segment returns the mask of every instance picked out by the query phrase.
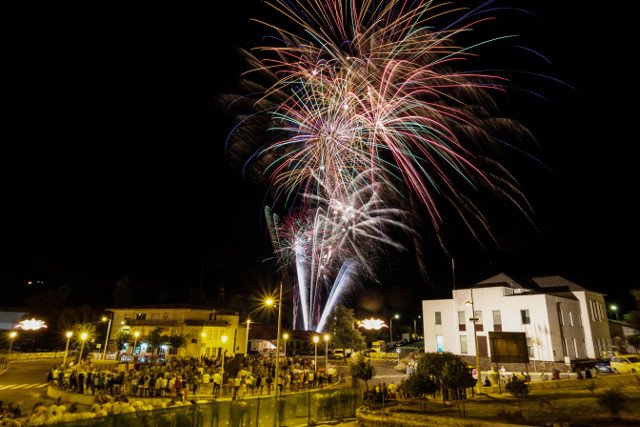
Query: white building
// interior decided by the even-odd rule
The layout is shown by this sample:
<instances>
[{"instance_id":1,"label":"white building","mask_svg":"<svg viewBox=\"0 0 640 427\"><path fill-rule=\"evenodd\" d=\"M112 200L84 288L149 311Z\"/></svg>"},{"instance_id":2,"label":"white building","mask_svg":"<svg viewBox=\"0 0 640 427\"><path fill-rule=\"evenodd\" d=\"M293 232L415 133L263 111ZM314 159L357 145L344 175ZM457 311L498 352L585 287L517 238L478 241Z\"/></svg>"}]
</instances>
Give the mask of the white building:
<instances>
[{"instance_id":1,"label":"white building","mask_svg":"<svg viewBox=\"0 0 640 427\"><path fill-rule=\"evenodd\" d=\"M423 301L424 342L426 352L449 352L460 355L475 355L473 321L475 316L478 351L480 357L491 356L489 346L489 332L525 332L530 360L567 362L568 360L594 358L611 349L611 339L603 294L592 292L560 276L536 277L524 280L518 280L501 273L474 285L472 288L452 290L453 299ZM475 312L474 317L471 312L472 299Z\"/></svg>"}]
</instances>

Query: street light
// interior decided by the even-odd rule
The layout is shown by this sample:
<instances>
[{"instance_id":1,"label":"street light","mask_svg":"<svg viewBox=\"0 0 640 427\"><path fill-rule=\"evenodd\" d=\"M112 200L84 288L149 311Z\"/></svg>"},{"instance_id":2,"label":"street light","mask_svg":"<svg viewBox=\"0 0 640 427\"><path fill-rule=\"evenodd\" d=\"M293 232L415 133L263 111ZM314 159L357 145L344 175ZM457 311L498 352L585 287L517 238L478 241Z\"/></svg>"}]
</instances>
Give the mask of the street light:
<instances>
[{"instance_id":1,"label":"street light","mask_svg":"<svg viewBox=\"0 0 640 427\"><path fill-rule=\"evenodd\" d=\"M282 338L283 336L284 344L284 348L285 360L287 356L287 349L286 351L287 342L288 338L289 340L289 334L287 333L283 333Z\"/></svg>"},{"instance_id":2,"label":"street light","mask_svg":"<svg viewBox=\"0 0 640 427\"><path fill-rule=\"evenodd\" d=\"M330 339L330 335L329 334L325 334L323 338L324 338L325 344L325 370L328 369L328 343Z\"/></svg>"},{"instance_id":3,"label":"street light","mask_svg":"<svg viewBox=\"0 0 640 427\"><path fill-rule=\"evenodd\" d=\"M10 339L9 343L9 347L8 352L11 353L12 351L13 343L17 335L17 332L15 331L11 331L9 335Z\"/></svg>"},{"instance_id":4,"label":"street light","mask_svg":"<svg viewBox=\"0 0 640 427\"><path fill-rule=\"evenodd\" d=\"M85 342L88 336L88 333L84 332L80 334L80 337L82 342L81 349L79 356L79 357L78 365L76 365L76 368L81 364L82 360L83 351Z\"/></svg>"},{"instance_id":5,"label":"street light","mask_svg":"<svg viewBox=\"0 0 640 427\"><path fill-rule=\"evenodd\" d=\"M390 342L392 342L394 341L393 330L393 320L396 319L396 320L400 318L400 315L396 313L390 319L390 328L389 326L390 334Z\"/></svg>"},{"instance_id":6,"label":"street light","mask_svg":"<svg viewBox=\"0 0 640 427\"><path fill-rule=\"evenodd\" d=\"M467 301L464 303L471 306L472 316L469 320L473 320L473 332L475 348L475 357L476 371L477 373L476 388L479 395L481 389L480 386L482 384L481 377L479 356L477 335L476 330L476 324L478 319L475 314L473 294L473 289L470 289L470 301Z\"/></svg>"},{"instance_id":7,"label":"street light","mask_svg":"<svg viewBox=\"0 0 640 427\"><path fill-rule=\"evenodd\" d=\"M280 347L281 325L282 303L283 283L284 282L280 281L279 286L279 295L277 303L278 307L277 337L276 338L276 354L275 379L275 385L274 396L275 402L278 402L277 398L279 389L279 384L278 384L280 372ZM275 302L271 297L264 301L267 306L273 306ZM276 417L274 417L274 426L276 421ZM286 352L285 355L286 358Z\"/></svg>"},{"instance_id":8,"label":"street light","mask_svg":"<svg viewBox=\"0 0 640 427\"><path fill-rule=\"evenodd\" d=\"M103 316L101 320L104 322L104 321L108 321L108 325L107 330L104 347L103 352L103 360L106 360L106 356L108 343L109 342L110 332L112 321L112 314L111 314L107 317L108 316Z\"/></svg>"},{"instance_id":9,"label":"street light","mask_svg":"<svg viewBox=\"0 0 640 427\"><path fill-rule=\"evenodd\" d=\"M319 341L319 336L315 335L313 337L314 347L315 345L314 363L314 371L317 371L317 345Z\"/></svg>"},{"instance_id":10,"label":"street light","mask_svg":"<svg viewBox=\"0 0 640 427\"><path fill-rule=\"evenodd\" d=\"M132 350L132 354L135 358L135 351L137 343L137 341L140 335L140 333L139 331L135 331L133 335L134 335L134 342Z\"/></svg>"},{"instance_id":11,"label":"street light","mask_svg":"<svg viewBox=\"0 0 640 427\"><path fill-rule=\"evenodd\" d=\"M63 360L63 368L66 364L66 360L67 360L69 346L70 340L73 334L70 330L65 333L66 339L67 337L65 352Z\"/></svg>"},{"instance_id":12,"label":"street light","mask_svg":"<svg viewBox=\"0 0 640 427\"><path fill-rule=\"evenodd\" d=\"M251 321L250 318L247 318L246 323L247 327L246 332L246 339L245 354L248 355L249 353L249 339L250 325Z\"/></svg>"},{"instance_id":13,"label":"street light","mask_svg":"<svg viewBox=\"0 0 640 427\"><path fill-rule=\"evenodd\" d=\"M221 348L222 355L221 368L221 375L222 389L224 392L224 370L225 354L224 345L227 341L228 337L226 335L222 335L221 337L221 341L223 345Z\"/></svg>"},{"instance_id":14,"label":"street light","mask_svg":"<svg viewBox=\"0 0 640 427\"><path fill-rule=\"evenodd\" d=\"M413 321L414 325L414 339L418 339L417 327L416 322L416 321L415 317ZM421 319L421 316L419 315L418 314L417 319Z\"/></svg>"},{"instance_id":15,"label":"street light","mask_svg":"<svg viewBox=\"0 0 640 427\"><path fill-rule=\"evenodd\" d=\"M614 304L613 303L610 307L611 311L613 311L616 317L616 320L619 320L618 313L618 306Z\"/></svg>"}]
</instances>

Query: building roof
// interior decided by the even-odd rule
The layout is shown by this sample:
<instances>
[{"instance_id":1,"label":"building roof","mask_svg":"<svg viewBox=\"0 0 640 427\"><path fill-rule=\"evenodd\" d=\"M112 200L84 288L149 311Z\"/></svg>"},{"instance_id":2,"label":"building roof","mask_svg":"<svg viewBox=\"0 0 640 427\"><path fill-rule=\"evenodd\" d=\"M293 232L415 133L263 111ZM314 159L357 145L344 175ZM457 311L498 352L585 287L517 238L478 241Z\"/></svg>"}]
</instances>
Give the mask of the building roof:
<instances>
[{"instance_id":1,"label":"building roof","mask_svg":"<svg viewBox=\"0 0 640 427\"><path fill-rule=\"evenodd\" d=\"M559 275L533 277L531 278L521 278L501 272L482 281L472 286L476 288L489 287L507 287L513 289L519 289L526 293L560 294L562 296L570 292L592 292L577 284Z\"/></svg>"},{"instance_id":2,"label":"building roof","mask_svg":"<svg viewBox=\"0 0 640 427\"><path fill-rule=\"evenodd\" d=\"M123 307L108 308L107 311L126 310L144 310L155 309L178 310L200 310L210 312L215 312L219 315L236 315L240 314L236 311L228 310L224 309L214 308L210 306L192 304L188 304L164 304L142 305Z\"/></svg>"}]
</instances>

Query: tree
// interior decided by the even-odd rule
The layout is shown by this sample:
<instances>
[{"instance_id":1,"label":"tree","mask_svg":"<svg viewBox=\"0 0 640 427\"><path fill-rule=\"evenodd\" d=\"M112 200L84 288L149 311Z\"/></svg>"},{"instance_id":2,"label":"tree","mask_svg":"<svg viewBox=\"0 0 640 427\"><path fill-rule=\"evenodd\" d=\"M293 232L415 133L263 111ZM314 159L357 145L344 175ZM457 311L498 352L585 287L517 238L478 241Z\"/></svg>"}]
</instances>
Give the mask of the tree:
<instances>
[{"instance_id":1,"label":"tree","mask_svg":"<svg viewBox=\"0 0 640 427\"><path fill-rule=\"evenodd\" d=\"M176 333L172 333L168 338L169 345L174 348L175 348L176 352L176 354L178 353L180 348L184 347L186 344L186 339L184 335L182 334Z\"/></svg>"},{"instance_id":2,"label":"tree","mask_svg":"<svg viewBox=\"0 0 640 427\"><path fill-rule=\"evenodd\" d=\"M129 342L130 339L129 334L121 331L115 336L114 340L116 344L116 349L118 353L118 360L120 357L120 352L124 350L125 346L125 344Z\"/></svg>"},{"instance_id":3,"label":"tree","mask_svg":"<svg viewBox=\"0 0 640 427\"><path fill-rule=\"evenodd\" d=\"M402 388L409 397L421 397L428 394L434 394L438 390L438 386L431 376L423 372L413 371L406 379L402 381Z\"/></svg>"},{"instance_id":4,"label":"tree","mask_svg":"<svg viewBox=\"0 0 640 427\"><path fill-rule=\"evenodd\" d=\"M415 372L429 377L434 380L437 386L443 388L443 401L447 400L445 390L453 390L458 398L459 391L474 386L475 382L468 367L461 358L451 353L445 352L443 353L426 353L423 357L419 359Z\"/></svg>"},{"instance_id":5,"label":"tree","mask_svg":"<svg viewBox=\"0 0 640 427\"><path fill-rule=\"evenodd\" d=\"M355 326L355 320L353 310L347 308L343 305L337 305L332 314L332 324L331 328L333 331L333 343L336 348L350 348L357 352L367 347L363 336ZM344 356L346 359L346 351Z\"/></svg>"},{"instance_id":6,"label":"tree","mask_svg":"<svg viewBox=\"0 0 640 427\"><path fill-rule=\"evenodd\" d=\"M153 349L153 355L157 354L157 351L160 346L165 340L165 336L162 335L162 333L163 329L159 327L155 327L149 334L148 340Z\"/></svg>"},{"instance_id":7,"label":"tree","mask_svg":"<svg viewBox=\"0 0 640 427\"><path fill-rule=\"evenodd\" d=\"M352 377L356 379L365 381L365 388L368 392L368 381L374 377L376 372L370 360L367 359L363 354L359 353L354 361L350 365L350 372Z\"/></svg>"}]
</instances>

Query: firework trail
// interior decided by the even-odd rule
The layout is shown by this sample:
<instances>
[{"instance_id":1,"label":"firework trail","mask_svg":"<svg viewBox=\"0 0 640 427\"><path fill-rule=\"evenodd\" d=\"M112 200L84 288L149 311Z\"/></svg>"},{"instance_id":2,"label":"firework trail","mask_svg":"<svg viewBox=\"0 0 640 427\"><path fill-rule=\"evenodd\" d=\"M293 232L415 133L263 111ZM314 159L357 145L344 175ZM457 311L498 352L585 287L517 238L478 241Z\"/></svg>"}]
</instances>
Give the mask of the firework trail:
<instances>
[{"instance_id":1,"label":"firework trail","mask_svg":"<svg viewBox=\"0 0 640 427\"><path fill-rule=\"evenodd\" d=\"M492 135L498 130L528 134L517 122L491 115L496 108L492 96L504 92L508 81L502 76L472 70L477 49L506 37L459 46L456 41L492 18L485 14L491 0L474 9L453 8L450 4L425 1L277 0L266 3L288 22L287 28L260 22L278 34L278 44L259 47L246 55L253 67L247 74L246 86L256 95L237 101L244 106L250 98L256 114L241 117L230 138L231 150L245 153L245 169L254 169L267 179L275 201L280 201L299 218L279 225L269 224L276 253L297 271L298 298L305 328L316 328L355 275L374 275L375 265L369 259L382 245L398 249L397 232L413 234L405 219L406 212L393 207L411 205L416 198L437 234L446 220L441 205L450 206L479 241L478 229L491 235L489 223L474 199L482 188L506 199L528 216L530 209L513 175L494 158L496 140ZM269 138L251 129L257 122L270 127Z\"/></svg>"}]
</instances>

